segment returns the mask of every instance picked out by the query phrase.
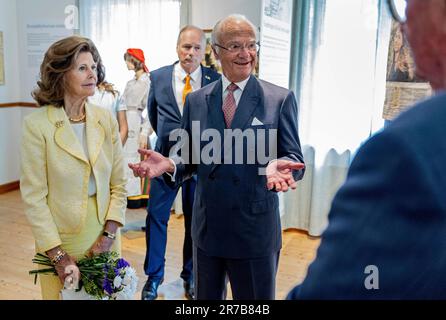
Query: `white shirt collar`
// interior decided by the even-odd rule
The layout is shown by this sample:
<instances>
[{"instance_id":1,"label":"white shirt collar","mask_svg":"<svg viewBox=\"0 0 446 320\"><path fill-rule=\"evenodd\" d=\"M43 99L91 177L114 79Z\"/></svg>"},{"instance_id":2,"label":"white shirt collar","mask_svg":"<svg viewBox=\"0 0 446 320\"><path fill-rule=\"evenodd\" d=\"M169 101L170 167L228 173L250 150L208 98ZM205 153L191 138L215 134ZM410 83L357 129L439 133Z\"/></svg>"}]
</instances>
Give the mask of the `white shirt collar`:
<instances>
[{"instance_id":1,"label":"white shirt collar","mask_svg":"<svg viewBox=\"0 0 446 320\"><path fill-rule=\"evenodd\" d=\"M230 81L226 78L224 74L222 74L222 87L223 93L231 83L231 81ZM241 91L243 91L246 85L250 78L250 75L249 77L244 80L243 80L239 82L235 82L235 83Z\"/></svg>"},{"instance_id":2,"label":"white shirt collar","mask_svg":"<svg viewBox=\"0 0 446 320\"><path fill-rule=\"evenodd\" d=\"M175 66L177 70L177 74L180 80L183 81L187 75L187 72L182 68L180 63L178 62ZM201 65L197 67L197 69L190 74L191 80L196 83L201 75L202 71Z\"/></svg>"}]
</instances>

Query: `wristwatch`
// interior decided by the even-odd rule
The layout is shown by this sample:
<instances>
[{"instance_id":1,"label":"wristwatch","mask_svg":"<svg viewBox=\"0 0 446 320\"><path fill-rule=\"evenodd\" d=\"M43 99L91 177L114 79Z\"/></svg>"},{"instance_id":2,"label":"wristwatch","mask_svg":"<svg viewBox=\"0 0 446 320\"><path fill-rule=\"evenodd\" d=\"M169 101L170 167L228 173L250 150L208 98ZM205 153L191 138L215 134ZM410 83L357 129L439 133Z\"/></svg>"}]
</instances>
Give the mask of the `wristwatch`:
<instances>
[{"instance_id":1,"label":"wristwatch","mask_svg":"<svg viewBox=\"0 0 446 320\"><path fill-rule=\"evenodd\" d=\"M115 240L116 238L116 234L108 232L109 231L103 230L105 231L101 234L104 236L110 239Z\"/></svg>"}]
</instances>

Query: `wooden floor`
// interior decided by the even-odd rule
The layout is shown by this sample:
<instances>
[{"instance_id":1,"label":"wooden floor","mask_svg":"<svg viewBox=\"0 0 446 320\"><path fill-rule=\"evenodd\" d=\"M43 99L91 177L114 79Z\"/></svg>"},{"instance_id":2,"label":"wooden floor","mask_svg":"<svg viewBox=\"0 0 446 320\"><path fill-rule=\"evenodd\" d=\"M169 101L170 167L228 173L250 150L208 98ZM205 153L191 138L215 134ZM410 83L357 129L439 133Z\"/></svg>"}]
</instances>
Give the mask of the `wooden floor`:
<instances>
[{"instance_id":1,"label":"wooden floor","mask_svg":"<svg viewBox=\"0 0 446 320\"><path fill-rule=\"evenodd\" d=\"M23 205L20 199L20 191L14 191L4 194L0 194L0 299L41 299L39 285L34 285L32 276L28 276L28 271L35 267L31 261L34 254L34 242L30 227L24 214ZM319 244L319 239L310 237L305 233L295 230L288 230L283 232L283 245L279 265L279 269L277 277L276 298L283 299L291 288L303 279L309 264L314 258L316 250ZM159 299L183 299L182 285L179 275L181 271L182 253L182 243L184 235L183 220L182 216L172 215L169 221L165 276L165 281L159 290ZM139 299L141 289L146 279L142 267L145 254L145 242L144 233L139 230L145 218L145 209L127 210L127 222L123 233L122 254L137 271L139 278L138 291L134 299Z\"/></svg>"}]
</instances>

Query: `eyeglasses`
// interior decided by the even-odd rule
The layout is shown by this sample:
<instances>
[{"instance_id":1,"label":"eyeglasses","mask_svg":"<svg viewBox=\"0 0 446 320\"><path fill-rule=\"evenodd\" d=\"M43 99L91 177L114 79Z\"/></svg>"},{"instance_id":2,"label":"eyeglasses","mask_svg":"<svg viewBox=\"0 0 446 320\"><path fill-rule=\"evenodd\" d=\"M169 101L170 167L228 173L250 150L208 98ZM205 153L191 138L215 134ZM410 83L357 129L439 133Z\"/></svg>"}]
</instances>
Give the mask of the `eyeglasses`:
<instances>
[{"instance_id":1,"label":"eyeglasses","mask_svg":"<svg viewBox=\"0 0 446 320\"><path fill-rule=\"evenodd\" d=\"M393 17L397 22L401 23L405 23L406 21L406 8L407 4L406 0L388 0L388 3L390 11Z\"/></svg>"},{"instance_id":2,"label":"eyeglasses","mask_svg":"<svg viewBox=\"0 0 446 320\"><path fill-rule=\"evenodd\" d=\"M259 49L261 44L254 42L246 44L243 45L238 43L233 43L231 44L227 47L222 46L216 43L214 43L214 46L221 48L228 51L232 53L239 53L246 48L249 52L257 52Z\"/></svg>"}]
</instances>

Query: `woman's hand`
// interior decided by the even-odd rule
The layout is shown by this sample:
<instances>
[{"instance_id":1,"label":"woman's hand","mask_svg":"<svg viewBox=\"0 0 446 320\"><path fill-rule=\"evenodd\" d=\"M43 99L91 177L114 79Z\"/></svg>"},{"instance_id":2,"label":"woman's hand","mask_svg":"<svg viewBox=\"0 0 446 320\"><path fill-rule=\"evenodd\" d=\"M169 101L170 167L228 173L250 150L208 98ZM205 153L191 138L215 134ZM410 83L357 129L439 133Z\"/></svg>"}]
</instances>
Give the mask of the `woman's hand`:
<instances>
[{"instance_id":1,"label":"woman's hand","mask_svg":"<svg viewBox=\"0 0 446 320\"><path fill-rule=\"evenodd\" d=\"M111 248L115 240L101 233L101 234L89 250L89 255L95 255L104 252L108 252ZM118 229L118 228L122 226L121 224L115 221L111 220L107 220L104 228L105 234L114 235L116 236Z\"/></svg>"},{"instance_id":2,"label":"woman's hand","mask_svg":"<svg viewBox=\"0 0 446 320\"><path fill-rule=\"evenodd\" d=\"M90 256L99 254L103 252L109 252L115 240L109 238L105 236L101 235L92 246L89 250L89 254Z\"/></svg>"},{"instance_id":3,"label":"woman's hand","mask_svg":"<svg viewBox=\"0 0 446 320\"><path fill-rule=\"evenodd\" d=\"M64 284L67 276L73 276L73 274L79 274L79 272L78 268L76 264L76 260L71 256L67 254L65 254L59 262L55 264L55 268L58 276L62 284Z\"/></svg>"},{"instance_id":4,"label":"woman's hand","mask_svg":"<svg viewBox=\"0 0 446 320\"><path fill-rule=\"evenodd\" d=\"M57 246L45 252L53 263L55 267L58 277L63 285L67 276L73 276L77 275L79 271L76 263L76 259L67 253L59 246Z\"/></svg>"},{"instance_id":5,"label":"woman's hand","mask_svg":"<svg viewBox=\"0 0 446 320\"><path fill-rule=\"evenodd\" d=\"M64 283L64 288L67 289L78 289L79 287L80 275L80 271L78 267L74 265L70 265L65 268L65 273L66 275Z\"/></svg>"}]
</instances>

